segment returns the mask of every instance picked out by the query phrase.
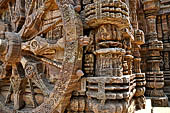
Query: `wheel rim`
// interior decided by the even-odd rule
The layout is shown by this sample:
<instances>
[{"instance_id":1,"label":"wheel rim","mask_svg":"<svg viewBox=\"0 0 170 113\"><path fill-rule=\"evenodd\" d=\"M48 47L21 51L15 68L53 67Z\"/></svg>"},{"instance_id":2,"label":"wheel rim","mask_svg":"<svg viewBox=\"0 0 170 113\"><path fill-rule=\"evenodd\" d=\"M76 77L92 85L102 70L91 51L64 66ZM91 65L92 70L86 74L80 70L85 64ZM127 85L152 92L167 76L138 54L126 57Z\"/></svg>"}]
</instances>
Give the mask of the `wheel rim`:
<instances>
[{"instance_id":1,"label":"wheel rim","mask_svg":"<svg viewBox=\"0 0 170 113\"><path fill-rule=\"evenodd\" d=\"M2 98L0 104L0 109L1 109L3 113L8 112L16 112L21 113L19 112L25 113L30 112L35 113L33 112L43 113L41 112L47 113L51 113L57 110L58 112L63 111L60 109L63 103L64 98L68 98L68 100L71 96L71 92L68 92L68 89L73 86L73 81L76 82L81 77L76 75L76 71L81 67L82 50L79 46L79 42L78 41L80 37L81 35L82 37L82 26L81 22L79 18L76 14L72 5L66 3L61 0L62 1L56 1L60 10L62 13L63 26L65 31L64 42L65 40L64 57L63 62L60 70L59 77L52 90L48 90L47 86L43 80L44 79L39 79L44 75L40 75L44 73L40 72L39 71L40 74L35 75L34 71L38 64L34 62L28 61L28 64L26 64L23 67L22 59L18 62L12 63L12 73L10 81L12 83L16 83L18 79L18 84L18 86L14 86L15 85L10 85L6 100L7 101L2 102ZM25 88L27 87L22 84L26 82L30 87L31 92L32 105L33 107L29 110L22 107L22 102L19 102L20 105L18 105L18 102L25 91L21 91L27 89ZM42 91L44 97L45 97L43 102L38 106L36 101L35 94L34 90L33 83ZM14 99L14 107L11 107L5 103L8 103L9 100L10 102L9 95L11 99L11 92L14 92L15 97L19 96L17 100ZM20 65L23 70L25 70L25 75L27 75L22 77L20 73L16 74L17 68L19 62L22 66ZM20 89L21 88L20 92L11 89L16 88L19 86ZM34 66L30 66L34 64L36 65ZM23 57L21 58L25 58L25 56Z\"/></svg>"}]
</instances>

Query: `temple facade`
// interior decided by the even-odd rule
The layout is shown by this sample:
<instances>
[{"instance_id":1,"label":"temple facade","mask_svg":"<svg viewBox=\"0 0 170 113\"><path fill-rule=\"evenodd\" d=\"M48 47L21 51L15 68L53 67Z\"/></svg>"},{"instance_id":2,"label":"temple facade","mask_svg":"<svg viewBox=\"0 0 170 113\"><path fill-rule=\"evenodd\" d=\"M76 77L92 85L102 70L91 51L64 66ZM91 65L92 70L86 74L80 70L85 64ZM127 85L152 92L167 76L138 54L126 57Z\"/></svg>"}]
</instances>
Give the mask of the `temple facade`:
<instances>
[{"instance_id":1,"label":"temple facade","mask_svg":"<svg viewBox=\"0 0 170 113\"><path fill-rule=\"evenodd\" d=\"M146 105L146 99L151 100L152 107L168 107L170 96L170 14L170 0L0 0L0 113L134 113L138 110L145 109Z\"/></svg>"}]
</instances>

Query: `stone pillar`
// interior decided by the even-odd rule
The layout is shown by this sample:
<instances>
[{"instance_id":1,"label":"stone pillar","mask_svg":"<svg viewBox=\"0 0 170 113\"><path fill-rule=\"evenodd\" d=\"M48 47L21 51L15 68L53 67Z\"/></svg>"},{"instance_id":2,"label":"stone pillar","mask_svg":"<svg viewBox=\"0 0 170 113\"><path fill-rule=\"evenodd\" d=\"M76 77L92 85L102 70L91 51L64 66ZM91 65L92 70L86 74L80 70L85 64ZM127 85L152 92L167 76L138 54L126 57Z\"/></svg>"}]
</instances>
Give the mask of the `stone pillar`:
<instances>
[{"instance_id":1,"label":"stone pillar","mask_svg":"<svg viewBox=\"0 0 170 113\"><path fill-rule=\"evenodd\" d=\"M159 9L158 1L152 0L150 1L144 1L144 7L147 24L147 32L146 43L148 44L147 53L147 64L146 81L147 79L146 87L146 91L145 95L152 100L152 105L155 106L167 106L168 104L168 99L166 95L165 95L163 90L164 84L164 76L162 71L160 71L160 64L161 60L160 56L160 52L163 48L163 44L162 41L158 41L157 33L156 28L156 15L155 15Z\"/></svg>"},{"instance_id":2,"label":"stone pillar","mask_svg":"<svg viewBox=\"0 0 170 113\"><path fill-rule=\"evenodd\" d=\"M158 16L157 17L157 24L158 34L158 38L163 41L163 50L161 56L162 56L161 69L164 73L164 92L170 100L170 65L169 67L170 63L169 61L170 55L170 22L169 24L170 19L170 15L168 14L163 14Z\"/></svg>"},{"instance_id":3,"label":"stone pillar","mask_svg":"<svg viewBox=\"0 0 170 113\"><path fill-rule=\"evenodd\" d=\"M93 42L88 50L91 51L86 53L90 54L94 53L94 68L89 68L94 70L94 74L88 74L88 77L86 79L87 85L87 89L86 93L88 100L87 98L88 111L92 111L96 113L100 113L104 112L111 113L124 113L128 112L129 113L134 112L135 108L134 107L135 102L132 98L134 95L136 90L135 87L135 76L132 72L132 67L133 57L130 51L131 47L125 47L131 45L133 35L129 34L130 23L129 18L129 11L128 7L127 2L119 0L112 0L114 1L106 0L83 0L83 5L84 10L81 12L84 16L85 28L90 30L90 35L93 34L92 36ZM124 34L128 35L126 39ZM125 28L128 31L124 31ZM130 50L125 50L128 48ZM85 65L92 64L90 63ZM126 43L124 43L127 39Z\"/></svg>"},{"instance_id":4,"label":"stone pillar","mask_svg":"<svg viewBox=\"0 0 170 113\"><path fill-rule=\"evenodd\" d=\"M134 58L134 67L133 72L135 73L136 77L136 92L134 96L135 100L136 108L136 110L144 109L145 108L145 104L146 100L144 95L145 91L146 80L145 79L145 73L141 73L141 69L140 67L141 63L139 62L141 62L140 53L139 51L140 47L137 42L133 44L133 48L134 52L133 50Z\"/></svg>"},{"instance_id":5,"label":"stone pillar","mask_svg":"<svg viewBox=\"0 0 170 113\"><path fill-rule=\"evenodd\" d=\"M145 77L145 73L141 73L141 60L140 49L142 48L139 46L145 43L144 38L144 34L142 30L139 30L137 16L137 0L129 0L130 15L130 19L133 29L134 36L134 40L132 46L132 53L134 57L133 62L133 73L137 76L135 77L136 81L136 92L134 96L136 106L136 110L144 109L145 107L145 102L146 100L144 95L145 91L145 86L146 82Z\"/></svg>"}]
</instances>

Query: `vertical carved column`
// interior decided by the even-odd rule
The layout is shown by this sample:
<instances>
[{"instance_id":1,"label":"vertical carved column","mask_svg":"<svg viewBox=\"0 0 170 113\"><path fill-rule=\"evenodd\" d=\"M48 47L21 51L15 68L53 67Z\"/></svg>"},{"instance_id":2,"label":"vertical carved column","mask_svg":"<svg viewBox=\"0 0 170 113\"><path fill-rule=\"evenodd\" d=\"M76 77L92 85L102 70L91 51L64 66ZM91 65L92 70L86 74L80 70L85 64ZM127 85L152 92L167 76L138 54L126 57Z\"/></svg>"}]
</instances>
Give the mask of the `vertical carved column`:
<instances>
[{"instance_id":1,"label":"vertical carved column","mask_svg":"<svg viewBox=\"0 0 170 113\"><path fill-rule=\"evenodd\" d=\"M89 36L90 41L89 45L85 48L84 63L84 70L85 74L89 77L92 77L94 75L95 71L95 65L94 64L95 56L93 52L95 48L94 40L95 38L94 39L95 35L95 31L93 30L91 30Z\"/></svg>"},{"instance_id":2,"label":"vertical carved column","mask_svg":"<svg viewBox=\"0 0 170 113\"><path fill-rule=\"evenodd\" d=\"M96 113L100 113L104 112L111 113L123 113L127 112L129 113L134 112L135 101L131 98L134 96L136 90L135 87L135 76L132 72L132 65L133 57L131 51L131 44L133 39L133 35L129 31L130 26L129 17L129 9L126 1L119 0L82 0L83 5L82 9L85 9L80 13L82 13L85 25L85 32L93 41L90 46L87 50L85 54L85 62L84 67L85 65L86 78L86 82L87 82L86 86L87 88L86 93L87 99L86 103L87 107L86 112L92 111Z\"/></svg>"},{"instance_id":3,"label":"vertical carved column","mask_svg":"<svg viewBox=\"0 0 170 113\"><path fill-rule=\"evenodd\" d=\"M164 70L163 69L164 73L165 83L164 91L165 93L168 97L170 100L170 92L169 94L170 88L170 83L169 85L170 81L169 83L170 79L170 22L169 24L170 20L170 15L168 14L165 15L161 17L164 18L160 20L162 20L162 32L163 36L162 39L163 37L164 48L163 52L163 56Z\"/></svg>"},{"instance_id":4,"label":"vertical carved column","mask_svg":"<svg viewBox=\"0 0 170 113\"><path fill-rule=\"evenodd\" d=\"M136 77L136 92L134 97L136 102L136 108L137 110L142 109L146 108L145 107L145 95L144 97L145 89L146 82L145 77L145 73L141 73L141 69L140 67L141 63L140 52L140 47L141 43L139 42L143 42L144 44L144 36L143 32L138 32L141 30L136 30L135 35L135 40L133 44L133 48L134 60L134 67L133 72L135 73Z\"/></svg>"},{"instance_id":5,"label":"vertical carved column","mask_svg":"<svg viewBox=\"0 0 170 113\"><path fill-rule=\"evenodd\" d=\"M144 8L146 17L147 25L147 35L146 39L148 46L147 51L148 56L147 61L147 67L146 78L147 82L146 87L146 91L145 95L150 98L151 98L153 107L154 106L167 106L168 104L168 99L165 95L163 90L164 84L164 76L162 71L160 71L160 64L161 60L160 56L160 52L163 48L163 44L162 41L158 41L156 27L156 18L155 13L159 10L158 1L154 1L154 0L149 2L145 1L144 4Z\"/></svg>"},{"instance_id":6,"label":"vertical carved column","mask_svg":"<svg viewBox=\"0 0 170 113\"><path fill-rule=\"evenodd\" d=\"M161 69L164 73L164 93L168 96L166 97L170 98L170 83L169 85L170 81L169 83L170 77L170 71L169 60L170 56L169 58L170 52L170 27L169 20L170 22L169 17L170 17L169 14L163 14L157 17L157 26L158 34L158 38L163 41L163 50L161 56L162 56Z\"/></svg>"},{"instance_id":7,"label":"vertical carved column","mask_svg":"<svg viewBox=\"0 0 170 113\"><path fill-rule=\"evenodd\" d=\"M145 73L141 73L141 68L140 66L141 64L140 45L144 44L144 34L142 30L139 30L137 18L137 0L131 0L129 1L130 13L130 18L132 25L132 26L134 30L134 40L132 46L133 50L132 48L132 53L134 57L133 62L133 72L136 76L136 92L134 96L136 106L136 110L143 109L145 108L145 99L144 95L145 91L145 86L146 82L145 77Z\"/></svg>"},{"instance_id":8,"label":"vertical carved column","mask_svg":"<svg viewBox=\"0 0 170 113\"><path fill-rule=\"evenodd\" d=\"M170 51L165 51L163 52L164 56L163 58L164 66L164 71L163 69L164 73L164 77L165 81L164 84L165 82L164 90L165 94L169 97L167 98L170 98L170 92L169 94L170 89L169 86L170 86L169 82L170 84L169 80L170 72L170 68L169 63L170 61L169 60L170 56L169 58L170 54ZM168 50L168 48L166 48L163 50Z\"/></svg>"}]
</instances>

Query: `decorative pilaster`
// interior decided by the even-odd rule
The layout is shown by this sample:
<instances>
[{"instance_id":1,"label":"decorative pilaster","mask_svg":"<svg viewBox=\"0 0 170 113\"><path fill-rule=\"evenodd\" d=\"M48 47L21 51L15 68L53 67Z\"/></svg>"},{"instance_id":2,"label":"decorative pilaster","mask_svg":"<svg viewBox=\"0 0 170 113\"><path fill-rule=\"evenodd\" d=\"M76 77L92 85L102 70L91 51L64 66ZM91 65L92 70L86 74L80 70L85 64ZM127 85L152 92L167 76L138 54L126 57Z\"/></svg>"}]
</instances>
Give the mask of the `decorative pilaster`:
<instances>
[{"instance_id":1,"label":"decorative pilaster","mask_svg":"<svg viewBox=\"0 0 170 113\"><path fill-rule=\"evenodd\" d=\"M162 58L162 61L160 67L161 65L161 71L163 71L164 75L164 92L170 100L170 83L169 85L170 81L170 64L169 60L170 56L170 38L169 40L170 36L170 25L169 23L170 19L170 15L168 14L163 14L158 16L157 17L157 23L158 35L158 39L162 40L163 42L163 50L161 54ZM166 5L166 2L165 3Z\"/></svg>"},{"instance_id":2,"label":"decorative pilaster","mask_svg":"<svg viewBox=\"0 0 170 113\"><path fill-rule=\"evenodd\" d=\"M164 76L162 71L160 71L160 64L161 60L160 55L160 50L161 52L163 48L163 44L162 41L158 41L157 33L156 28L156 17L155 15L159 9L158 1L152 0L150 1L144 1L144 8L146 17L147 25L147 32L146 43L148 44L147 53L147 64L146 81L147 79L146 87L146 91L145 95L152 100L152 105L155 106L167 106L168 104L168 99L166 95L165 95L163 90L164 84Z\"/></svg>"},{"instance_id":3,"label":"decorative pilaster","mask_svg":"<svg viewBox=\"0 0 170 113\"><path fill-rule=\"evenodd\" d=\"M129 18L129 11L128 7L127 2L119 0L115 0L111 1L107 0L93 0L95 1L83 0L83 6L84 10L82 11L82 15L84 15L84 21L86 29L90 28L90 32L89 37L93 38L93 44L92 42L90 48L87 49L85 57L85 70L87 73L87 89L86 93L88 100L87 104L89 109L87 111L99 112L99 113L103 112L112 113L116 112L121 113L127 112L129 113L135 110L134 106L135 102L132 98L134 95L136 90L135 87L135 76L132 72L132 67L133 57L131 53L131 45L133 38L132 34L128 34L130 25ZM95 62L91 65L91 61ZM128 31L124 31L125 28ZM128 36L124 36L125 33ZM86 71L89 69L91 71ZM95 72L92 74L93 70Z\"/></svg>"},{"instance_id":4,"label":"decorative pilaster","mask_svg":"<svg viewBox=\"0 0 170 113\"><path fill-rule=\"evenodd\" d=\"M134 96L136 106L136 110L144 109L145 107L145 102L146 100L144 95L145 91L145 86L146 82L145 77L145 73L141 73L141 56L140 51L141 47L140 46L145 43L144 38L144 34L142 30L139 30L137 16L137 0L131 0L129 1L130 15L130 20L133 28L134 36L134 40L132 46L132 53L134 57L133 62L133 72L136 76L136 92Z\"/></svg>"},{"instance_id":5,"label":"decorative pilaster","mask_svg":"<svg viewBox=\"0 0 170 113\"><path fill-rule=\"evenodd\" d=\"M136 101L136 110L144 109L145 107L145 100L146 102L144 94L145 92L146 79L145 78L145 73L141 73L141 69L140 67L141 63L140 63L141 61L140 54L139 50L140 52L140 43L138 43L144 39L143 37L142 39L143 35L140 35L140 41L139 41L137 36L134 38L136 38L135 42L133 44L133 48L134 60L133 64L134 62L134 67L133 72L135 73L136 77L136 92L134 96L134 97ZM135 34L137 35L137 33Z\"/></svg>"}]
</instances>

